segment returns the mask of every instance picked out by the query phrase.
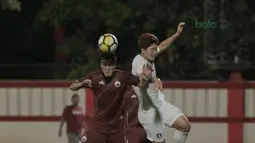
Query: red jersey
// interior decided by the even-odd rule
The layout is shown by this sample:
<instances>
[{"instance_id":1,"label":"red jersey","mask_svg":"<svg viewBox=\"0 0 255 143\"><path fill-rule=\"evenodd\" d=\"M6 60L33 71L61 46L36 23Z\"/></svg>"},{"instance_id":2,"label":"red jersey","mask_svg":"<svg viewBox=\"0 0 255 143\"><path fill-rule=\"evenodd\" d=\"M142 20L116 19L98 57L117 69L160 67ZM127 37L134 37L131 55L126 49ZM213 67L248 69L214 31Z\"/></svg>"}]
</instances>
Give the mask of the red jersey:
<instances>
[{"instance_id":1,"label":"red jersey","mask_svg":"<svg viewBox=\"0 0 255 143\"><path fill-rule=\"evenodd\" d=\"M110 133L116 132L117 130L121 129L123 120L123 110L124 112L123 102L124 94L127 87L131 85L138 85L140 81L138 77L135 76L128 72L117 70L116 70L113 77L110 81L106 81L105 77L104 77L102 72L98 71L99 72L94 72L89 74L85 77L80 80L90 79L92 82L92 87L85 85L85 87L90 88L91 88L94 93L95 105L95 114L93 118L92 116L91 122L96 121L96 124L101 127L98 127L101 132ZM91 123L94 128L95 124Z\"/></svg>"},{"instance_id":2,"label":"red jersey","mask_svg":"<svg viewBox=\"0 0 255 143\"><path fill-rule=\"evenodd\" d=\"M142 127L142 126L139 121L138 118L138 114L139 102L138 98L135 94L133 90L132 86L130 86L126 89L124 103L125 103L124 112L125 112L124 117L124 128L133 127Z\"/></svg>"},{"instance_id":3,"label":"red jersey","mask_svg":"<svg viewBox=\"0 0 255 143\"><path fill-rule=\"evenodd\" d=\"M73 132L80 133L80 131L81 131L84 117L82 108L80 106L76 106L70 105L72 106L66 106L63 111L63 114L62 115L67 124L67 132Z\"/></svg>"}]
</instances>

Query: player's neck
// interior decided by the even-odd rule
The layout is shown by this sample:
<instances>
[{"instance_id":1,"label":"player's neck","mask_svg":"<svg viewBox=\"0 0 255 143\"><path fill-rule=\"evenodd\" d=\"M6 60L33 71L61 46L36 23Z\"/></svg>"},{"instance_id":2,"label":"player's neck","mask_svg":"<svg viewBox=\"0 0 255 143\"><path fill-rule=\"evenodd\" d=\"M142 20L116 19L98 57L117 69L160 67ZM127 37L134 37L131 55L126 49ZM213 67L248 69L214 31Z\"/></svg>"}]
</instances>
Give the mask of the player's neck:
<instances>
[{"instance_id":1,"label":"player's neck","mask_svg":"<svg viewBox=\"0 0 255 143\"><path fill-rule=\"evenodd\" d=\"M114 77L116 72L117 71L114 71L111 76L105 76L103 72L102 72L104 79L106 83L110 83Z\"/></svg>"}]
</instances>

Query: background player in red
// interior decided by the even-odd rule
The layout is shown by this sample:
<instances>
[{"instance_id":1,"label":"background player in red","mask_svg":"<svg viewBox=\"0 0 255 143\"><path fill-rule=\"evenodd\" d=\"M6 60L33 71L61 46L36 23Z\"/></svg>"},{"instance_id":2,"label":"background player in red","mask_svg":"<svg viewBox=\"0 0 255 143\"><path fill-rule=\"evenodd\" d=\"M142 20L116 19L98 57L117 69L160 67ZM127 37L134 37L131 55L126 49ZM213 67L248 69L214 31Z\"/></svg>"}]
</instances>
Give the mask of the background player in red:
<instances>
[{"instance_id":1,"label":"background player in red","mask_svg":"<svg viewBox=\"0 0 255 143\"><path fill-rule=\"evenodd\" d=\"M74 82L70 87L71 90L78 90L84 87L91 88L94 93L95 105L96 109L95 110L95 114L90 120L89 126L80 142L97 143L103 143L107 141L111 135L122 129L123 115L123 100L125 91L128 86L133 85L141 87L145 87L149 80L147 79L148 75L152 72L152 67L148 66L149 65L144 66L143 70L140 77L133 76L130 72L128 72L117 70L115 68L117 60L114 54L108 54L103 54L101 58L100 63L101 71L93 72L87 75L83 78ZM124 138L123 140L115 140L119 143L121 142L125 142Z\"/></svg>"},{"instance_id":2,"label":"background player in red","mask_svg":"<svg viewBox=\"0 0 255 143\"><path fill-rule=\"evenodd\" d=\"M79 140L81 136L82 130L83 129L85 129L84 122L84 116L82 108L78 105L80 100L78 94L74 94L71 99L72 101L72 105L68 106L65 107L62 114L60 126L59 131L59 137L63 136L62 135L62 128L64 124L65 121L66 123L67 135L68 139L68 143L78 143Z\"/></svg>"},{"instance_id":3,"label":"background player in red","mask_svg":"<svg viewBox=\"0 0 255 143\"><path fill-rule=\"evenodd\" d=\"M139 101L133 90L132 86L128 87L125 94L125 98L124 102L125 106L124 123L123 126L124 124L124 135L127 143L150 143L149 139L148 141L147 139L145 131L140 123L138 119L138 115Z\"/></svg>"}]
</instances>

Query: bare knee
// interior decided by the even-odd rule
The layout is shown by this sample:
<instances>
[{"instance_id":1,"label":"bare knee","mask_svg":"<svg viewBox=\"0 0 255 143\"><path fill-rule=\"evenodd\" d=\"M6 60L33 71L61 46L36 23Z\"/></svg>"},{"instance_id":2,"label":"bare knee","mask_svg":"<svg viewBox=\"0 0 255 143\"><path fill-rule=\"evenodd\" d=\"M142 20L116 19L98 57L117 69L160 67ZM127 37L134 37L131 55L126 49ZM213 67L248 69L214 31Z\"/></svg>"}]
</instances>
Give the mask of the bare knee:
<instances>
[{"instance_id":1,"label":"bare knee","mask_svg":"<svg viewBox=\"0 0 255 143\"><path fill-rule=\"evenodd\" d=\"M174 128L181 131L185 132L189 132L191 128L191 126L187 118L183 115L184 116L181 116L175 120L174 124L171 126Z\"/></svg>"}]
</instances>

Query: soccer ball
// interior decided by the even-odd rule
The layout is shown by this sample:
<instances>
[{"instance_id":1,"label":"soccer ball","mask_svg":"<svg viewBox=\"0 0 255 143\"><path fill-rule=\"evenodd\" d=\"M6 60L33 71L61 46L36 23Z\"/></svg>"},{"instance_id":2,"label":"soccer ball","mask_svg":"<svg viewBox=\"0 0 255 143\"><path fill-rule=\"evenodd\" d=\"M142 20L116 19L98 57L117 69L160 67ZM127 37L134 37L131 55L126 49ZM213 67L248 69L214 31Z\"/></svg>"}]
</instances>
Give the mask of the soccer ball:
<instances>
[{"instance_id":1,"label":"soccer ball","mask_svg":"<svg viewBox=\"0 0 255 143\"><path fill-rule=\"evenodd\" d=\"M116 50L118 46L118 41L116 37L117 36L112 35L114 34L107 33L103 35L99 38L98 43L99 49L103 52L111 52L111 53L115 51L116 51Z\"/></svg>"}]
</instances>

